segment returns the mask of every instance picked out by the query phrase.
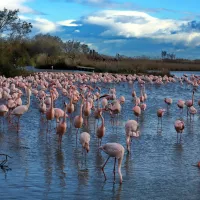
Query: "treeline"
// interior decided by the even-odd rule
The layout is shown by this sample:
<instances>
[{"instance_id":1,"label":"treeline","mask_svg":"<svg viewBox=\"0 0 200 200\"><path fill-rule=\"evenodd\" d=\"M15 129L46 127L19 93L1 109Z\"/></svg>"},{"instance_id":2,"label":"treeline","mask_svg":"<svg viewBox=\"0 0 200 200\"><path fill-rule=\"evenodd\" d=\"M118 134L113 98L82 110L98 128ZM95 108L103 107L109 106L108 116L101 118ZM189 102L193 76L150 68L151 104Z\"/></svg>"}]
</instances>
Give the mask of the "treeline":
<instances>
[{"instance_id":1,"label":"treeline","mask_svg":"<svg viewBox=\"0 0 200 200\"><path fill-rule=\"evenodd\" d=\"M103 55L90 48L87 44L84 44L79 41L70 40L66 41L61 40L61 38L47 34L38 34L31 38L27 36L32 31L32 24L25 21L21 21L18 16L18 10L9 10L5 9L0 12L0 75L10 76L23 75L28 74L23 67L26 66L34 66L39 68L50 69L52 65L56 69L75 69L79 66L90 67L94 68L98 72L128 73L146 73L149 71L158 71L164 74L169 73L170 70L200 70L200 60L189 60L176 58L174 54L163 51L161 53L161 58L153 59L146 56L134 57L128 57L117 53L116 56Z\"/></svg>"}]
</instances>

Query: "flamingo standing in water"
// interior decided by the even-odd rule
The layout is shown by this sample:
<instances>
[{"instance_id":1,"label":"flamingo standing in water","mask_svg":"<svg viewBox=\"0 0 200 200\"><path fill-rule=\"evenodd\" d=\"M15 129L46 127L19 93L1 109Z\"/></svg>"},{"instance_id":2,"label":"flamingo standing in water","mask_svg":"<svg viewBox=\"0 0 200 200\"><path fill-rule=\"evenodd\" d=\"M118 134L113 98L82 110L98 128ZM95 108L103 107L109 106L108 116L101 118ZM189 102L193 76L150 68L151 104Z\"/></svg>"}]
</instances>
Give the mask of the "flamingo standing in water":
<instances>
[{"instance_id":1,"label":"flamingo standing in water","mask_svg":"<svg viewBox=\"0 0 200 200\"><path fill-rule=\"evenodd\" d=\"M135 138L139 137L139 131L137 131L138 127L138 123L134 120L128 120L125 125L126 138L127 150L129 154L130 150L131 144L131 138L133 137L137 137Z\"/></svg>"},{"instance_id":2,"label":"flamingo standing in water","mask_svg":"<svg viewBox=\"0 0 200 200\"><path fill-rule=\"evenodd\" d=\"M100 115L102 123L101 126L98 127L97 130L96 134L98 139L99 139L98 142L98 146L102 145L101 144L102 139L105 133L105 124L104 119L102 115L102 111L101 110Z\"/></svg>"},{"instance_id":3,"label":"flamingo standing in water","mask_svg":"<svg viewBox=\"0 0 200 200\"><path fill-rule=\"evenodd\" d=\"M28 101L26 105L17 106L12 112L11 114L16 116L18 117L17 128L17 133L19 130L19 124L20 118L24 113L28 111L30 104L30 100L31 92L29 88L27 88Z\"/></svg>"},{"instance_id":4,"label":"flamingo standing in water","mask_svg":"<svg viewBox=\"0 0 200 200\"><path fill-rule=\"evenodd\" d=\"M139 118L139 117L141 114L141 109L139 105L138 107L137 103L133 108L134 115L137 117L137 122Z\"/></svg>"},{"instance_id":5,"label":"flamingo standing in water","mask_svg":"<svg viewBox=\"0 0 200 200\"><path fill-rule=\"evenodd\" d=\"M72 95L70 99L70 102L67 106L67 111L71 116L74 111L74 106L73 101L74 95Z\"/></svg>"},{"instance_id":6,"label":"flamingo standing in water","mask_svg":"<svg viewBox=\"0 0 200 200\"><path fill-rule=\"evenodd\" d=\"M50 94L51 100L50 104L50 108L46 111L47 127L47 132L48 130L48 122L49 120L53 120L55 116L55 112L53 106L53 92L51 89Z\"/></svg>"},{"instance_id":7,"label":"flamingo standing in water","mask_svg":"<svg viewBox=\"0 0 200 200\"><path fill-rule=\"evenodd\" d=\"M124 156L124 148L121 144L117 143L108 143L100 147L99 148L99 149L104 151L107 155L108 153L108 157L106 161L102 167L101 169L102 169L104 176L106 182L106 178L107 180L104 170L104 168L108 161L110 157L114 157L114 166L113 170L114 178L114 184L115 182L115 172L116 158L118 161L118 172L120 179L120 184L122 184L123 179L122 175L121 170L122 161Z\"/></svg>"},{"instance_id":8,"label":"flamingo standing in water","mask_svg":"<svg viewBox=\"0 0 200 200\"><path fill-rule=\"evenodd\" d=\"M190 121L191 119L192 114L193 115L193 119L194 121L194 116L197 112L196 108L193 106L192 105L189 109L190 117Z\"/></svg>"},{"instance_id":9,"label":"flamingo standing in water","mask_svg":"<svg viewBox=\"0 0 200 200\"><path fill-rule=\"evenodd\" d=\"M8 112L8 110L7 106L2 104L1 106L0 104L0 117L4 117ZM3 122L4 118L2 121L3 125L4 124L4 120Z\"/></svg>"},{"instance_id":10,"label":"flamingo standing in water","mask_svg":"<svg viewBox=\"0 0 200 200\"><path fill-rule=\"evenodd\" d=\"M77 142L77 138L78 130L82 127L83 123L83 112L82 114L83 107L84 99L82 96L82 101L80 107L80 115L77 115L74 119L74 127L77 129L76 134L76 144Z\"/></svg>"},{"instance_id":11,"label":"flamingo standing in water","mask_svg":"<svg viewBox=\"0 0 200 200\"><path fill-rule=\"evenodd\" d=\"M176 120L174 126L177 133L177 143L178 141L178 133L180 133L180 142L181 140L181 136L183 132L185 126L183 121L179 120Z\"/></svg>"},{"instance_id":12,"label":"flamingo standing in water","mask_svg":"<svg viewBox=\"0 0 200 200\"><path fill-rule=\"evenodd\" d=\"M161 122L161 130L162 128L162 118L166 110L164 109L158 109L157 111L158 123L159 126L159 118Z\"/></svg>"},{"instance_id":13,"label":"flamingo standing in water","mask_svg":"<svg viewBox=\"0 0 200 200\"><path fill-rule=\"evenodd\" d=\"M56 132L59 136L58 142L60 147L61 147L62 138L65 133L67 129L66 116L67 109L67 105L64 101L64 107L65 105L63 120L58 124Z\"/></svg>"},{"instance_id":14,"label":"flamingo standing in water","mask_svg":"<svg viewBox=\"0 0 200 200\"><path fill-rule=\"evenodd\" d=\"M182 114L183 110L183 109L185 105L185 101L181 100L178 100L177 106L180 108Z\"/></svg>"},{"instance_id":15,"label":"flamingo standing in water","mask_svg":"<svg viewBox=\"0 0 200 200\"><path fill-rule=\"evenodd\" d=\"M80 135L80 142L82 146L82 153L84 148L85 149L87 153L88 153L90 149L89 145L90 139L90 134L86 132L82 132ZM85 156L86 158L86 153Z\"/></svg>"},{"instance_id":16,"label":"flamingo standing in water","mask_svg":"<svg viewBox=\"0 0 200 200\"><path fill-rule=\"evenodd\" d=\"M173 100L170 98L165 98L164 101L167 105L167 110L168 110L170 105L172 104Z\"/></svg>"},{"instance_id":17,"label":"flamingo standing in water","mask_svg":"<svg viewBox=\"0 0 200 200\"><path fill-rule=\"evenodd\" d=\"M187 117L189 113L189 108L193 106L194 102L194 91L193 89L192 96L192 100L187 100L185 103L185 104L187 107Z\"/></svg>"}]
</instances>

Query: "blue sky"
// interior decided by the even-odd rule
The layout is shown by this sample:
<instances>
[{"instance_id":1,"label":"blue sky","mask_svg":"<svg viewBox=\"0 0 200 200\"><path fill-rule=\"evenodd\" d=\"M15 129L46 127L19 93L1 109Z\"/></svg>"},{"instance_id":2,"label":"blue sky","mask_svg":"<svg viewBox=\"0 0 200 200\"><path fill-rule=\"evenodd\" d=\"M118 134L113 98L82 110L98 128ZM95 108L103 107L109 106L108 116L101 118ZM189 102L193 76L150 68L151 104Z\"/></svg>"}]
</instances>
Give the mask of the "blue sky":
<instances>
[{"instance_id":1,"label":"blue sky","mask_svg":"<svg viewBox=\"0 0 200 200\"><path fill-rule=\"evenodd\" d=\"M144 55L154 57L159 57L162 50L165 50L170 53L175 53L177 57L192 58L200 58L200 17L199 4L198 0L169 0L165 1L155 0L124 0L126 1L118 0L6 0L0 2L0 9L6 8L11 9L19 9L21 19L31 22L34 28L32 34L42 33L44 34L48 33L52 35L56 35L60 37L64 40L74 39L85 43L100 53L112 55L118 53L130 56L137 56Z\"/></svg>"}]
</instances>

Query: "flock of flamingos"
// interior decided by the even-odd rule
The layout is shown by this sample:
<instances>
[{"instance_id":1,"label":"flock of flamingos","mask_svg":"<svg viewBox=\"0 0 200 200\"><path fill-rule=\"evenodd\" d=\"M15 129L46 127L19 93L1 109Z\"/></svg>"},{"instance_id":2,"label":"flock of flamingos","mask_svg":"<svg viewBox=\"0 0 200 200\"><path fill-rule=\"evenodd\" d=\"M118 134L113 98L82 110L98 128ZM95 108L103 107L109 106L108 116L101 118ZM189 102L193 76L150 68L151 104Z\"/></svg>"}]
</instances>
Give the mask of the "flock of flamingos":
<instances>
[{"instance_id":1,"label":"flock of flamingos","mask_svg":"<svg viewBox=\"0 0 200 200\"><path fill-rule=\"evenodd\" d=\"M45 120L47 137L54 129L58 136L58 147L61 148L62 140L63 135L67 132L67 120L73 120L73 126L77 129L76 134L76 143L79 137L79 139L86 156L90 149L90 134L86 132L79 133L79 129L84 126L88 126L88 118L93 117L99 121L100 120L100 125L97 124L96 135L98 139L99 149L108 154L108 158L102 167L102 171L106 181L106 176L104 172L104 168L110 157L114 157L114 183L115 181L115 171L116 161L118 161L118 172L121 185L122 179L121 166L125 150L121 144L117 143L107 143L102 145L102 139L106 133L106 129L104 119L104 113L108 112L111 118L118 116L122 109L122 104L127 103L124 96L118 97L115 87L111 88L107 88L108 93L102 95L99 83L107 84L125 82L132 84L138 84L140 88L140 94L137 96L133 86L130 95L132 95L133 103L132 113L136 116L136 120L128 120L125 125L125 136L127 153L131 152L131 140L140 136L140 132L138 127L138 119L147 107L146 101L148 97L145 90L145 83L162 85L171 82L178 82L181 84L185 83L193 86L192 96L190 100L178 100L177 105L181 113L186 106L187 110L187 116L191 119L197 112L194 106L194 97L195 89L200 83L200 77L193 75L190 76L184 75L180 78L175 76L171 77L166 76L140 75L126 75L103 73L94 73L90 74L80 73L69 73L41 72L25 77L6 78L2 76L0 78L0 99L2 104L0 106L0 115L2 119L2 126L6 123L12 124L19 133L20 129L20 119L22 115L25 115L32 103L31 99L31 95L33 96L32 100L38 102L38 107L40 114ZM158 126L162 129L162 118L164 114L171 106L173 99L163 97L163 100L166 104L166 109L162 108L157 110ZM181 136L185 127L184 123L181 119L175 121L174 126L177 133L177 141L181 143ZM63 103L63 108L55 108L55 103L59 98ZM73 113L76 109L80 110L80 114L74 117ZM27 103L22 102L22 95L27 96ZM51 126L54 119L57 127L55 128ZM196 165L200 168L200 162ZM197 103L200 105L200 101Z\"/></svg>"}]
</instances>

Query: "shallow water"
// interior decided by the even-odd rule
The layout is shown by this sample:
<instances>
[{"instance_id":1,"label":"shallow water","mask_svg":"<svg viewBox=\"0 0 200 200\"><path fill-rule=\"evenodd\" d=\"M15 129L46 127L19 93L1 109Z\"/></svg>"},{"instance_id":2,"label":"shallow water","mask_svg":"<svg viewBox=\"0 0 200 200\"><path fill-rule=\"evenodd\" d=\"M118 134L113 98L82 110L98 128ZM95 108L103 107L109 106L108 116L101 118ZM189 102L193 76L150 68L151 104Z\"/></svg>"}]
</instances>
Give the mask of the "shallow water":
<instances>
[{"instance_id":1,"label":"shallow water","mask_svg":"<svg viewBox=\"0 0 200 200\"><path fill-rule=\"evenodd\" d=\"M119 177L116 173L116 184L113 184L113 168L114 160L110 159L105 169L107 180L105 183L101 168L107 157L106 153L98 151L98 143L95 134L94 118L90 116L89 123L89 128L82 128L80 132L87 131L91 134L90 150L85 161L80 144L76 145L76 141L75 130L68 120L68 128L67 132L64 136L61 150L59 150L57 142L57 136L53 130L50 135L46 136L46 130L44 122L41 120L34 96L31 96L31 105L29 110L21 119L19 134L11 127L6 124L1 128L0 137L0 153L6 153L12 157L7 164L13 170L5 172L0 169L1 199L113 199L190 199L199 199L200 193L200 170L192 165L197 163L200 158L199 154L200 150L200 134L199 125L200 121L199 114L194 117L194 122L186 118L186 108L181 116L176 103L179 99L191 99L192 90L191 86L170 83L162 86L146 84L146 91L148 96L147 103L147 108L140 118L139 123L141 134L139 139L133 139L131 149L131 154L125 153L122 166L123 184L119 185ZM124 126L127 120L135 118L132 111L133 103L131 94L132 88L128 83L121 83L115 85L117 89L117 97L124 95L126 99L122 112L118 119L111 120L108 114L104 114L106 125L106 133L102 143L113 142L120 142L125 148L125 135ZM157 132L157 117L156 112L158 108L166 106L163 100L166 97L170 97L174 100L169 110L163 117L163 127L162 132ZM176 134L174 127L175 120L181 117L184 119L185 127L181 143L177 143ZM197 101L200 97L198 90L195 94L195 107L197 108ZM62 107L61 101L56 101L56 107ZM134 86L139 96L139 88L136 82ZM75 116L79 111L79 104L74 115ZM108 92L103 84L104 88L102 92ZM107 83L106 88L110 87Z\"/></svg>"}]
</instances>

